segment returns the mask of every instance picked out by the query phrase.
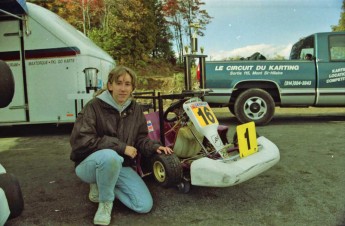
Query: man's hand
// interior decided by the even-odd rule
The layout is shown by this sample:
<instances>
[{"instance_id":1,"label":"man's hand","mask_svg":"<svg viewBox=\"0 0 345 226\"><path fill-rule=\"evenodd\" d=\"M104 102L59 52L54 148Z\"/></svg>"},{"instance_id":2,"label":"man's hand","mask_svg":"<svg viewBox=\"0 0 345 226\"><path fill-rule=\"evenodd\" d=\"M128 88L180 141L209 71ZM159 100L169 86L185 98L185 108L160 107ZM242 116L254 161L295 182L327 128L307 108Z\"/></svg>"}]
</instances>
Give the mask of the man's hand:
<instances>
[{"instance_id":1,"label":"man's hand","mask_svg":"<svg viewBox=\"0 0 345 226\"><path fill-rule=\"evenodd\" d=\"M134 158L136 157L137 153L137 149L135 147L131 146L126 146L124 154L128 156L133 159Z\"/></svg>"},{"instance_id":2,"label":"man's hand","mask_svg":"<svg viewBox=\"0 0 345 226\"><path fill-rule=\"evenodd\" d=\"M168 147L161 146L155 151L159 154L161 154L163 150L164 153L169 155L173 153L173 150L172 149Z\"/></svg>"}]
</instances>

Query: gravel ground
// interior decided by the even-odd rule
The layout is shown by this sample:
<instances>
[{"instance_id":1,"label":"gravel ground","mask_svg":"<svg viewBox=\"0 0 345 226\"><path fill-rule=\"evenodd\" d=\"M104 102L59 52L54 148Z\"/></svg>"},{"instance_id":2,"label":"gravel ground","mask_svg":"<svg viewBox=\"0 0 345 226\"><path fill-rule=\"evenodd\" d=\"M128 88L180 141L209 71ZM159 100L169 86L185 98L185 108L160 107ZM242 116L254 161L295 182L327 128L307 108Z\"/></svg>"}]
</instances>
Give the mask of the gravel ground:
<instances>
[{"instance_id":1,"label":"gravel ground","mask_svg":"<svg viewBox=\"0 0 345 226\"><path fill-rule=\"evenodd\" d=\"M150 213L142 215L134 213L119 202L115 200L111 225L268 225L314 225L326 226L345 225L345 108L278 109L275 116L269 125L257 128L257 132L271 140L280 148L281 161L271 169L252 179L236 186L224 188L192 187L188 194L181 194L174 188L167 189L157 186L151 176L144 179L152 193L154 200L154 208ZM16 175L20 182L26 208L20 216L7 222L7 226L32 225L92 225L92 221L97 205L87 200L88 186L75 177L73 164L69 159L69 137L72 125L49 125L39 126L28 126L4 127L0 129L0 161L7 171ZM237 121L226 109L214 109L220 122L230 126L228 136L232 138Z\"/></svg>"}]
</instances>

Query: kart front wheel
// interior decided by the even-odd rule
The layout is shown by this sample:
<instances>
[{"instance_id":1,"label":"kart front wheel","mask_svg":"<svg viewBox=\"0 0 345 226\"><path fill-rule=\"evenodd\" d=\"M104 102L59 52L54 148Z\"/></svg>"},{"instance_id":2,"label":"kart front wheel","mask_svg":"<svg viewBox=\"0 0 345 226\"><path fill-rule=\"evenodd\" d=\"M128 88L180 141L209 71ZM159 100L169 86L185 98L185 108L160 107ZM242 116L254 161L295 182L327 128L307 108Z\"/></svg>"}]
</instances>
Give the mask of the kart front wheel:
<instances>
[{"instance_id":1,"label":"kart front wheel","mask_svg":"<svg viewBox=\"0 0 345 226\"><path fill-rule=\"evenodd\" d=\"M182 166L181 166L179 158L174 154L169 155L163 154L155 154L152 160L152 171L155 179L161 186L165 187L169 187L175 185L181 181L182 175Z\"/></svg>"},{"instance_id":2,"label":"kart front wheel","mask_svg":"<svg viewBox=\"0 0 345 226\"><path fill-rule=\"evenodd\" d=\"M180 193L184 193L185 194L189 192L191 188L191 182L186 180L184 180L177 185L178 190Z\"/></svg>"}]
</instances>

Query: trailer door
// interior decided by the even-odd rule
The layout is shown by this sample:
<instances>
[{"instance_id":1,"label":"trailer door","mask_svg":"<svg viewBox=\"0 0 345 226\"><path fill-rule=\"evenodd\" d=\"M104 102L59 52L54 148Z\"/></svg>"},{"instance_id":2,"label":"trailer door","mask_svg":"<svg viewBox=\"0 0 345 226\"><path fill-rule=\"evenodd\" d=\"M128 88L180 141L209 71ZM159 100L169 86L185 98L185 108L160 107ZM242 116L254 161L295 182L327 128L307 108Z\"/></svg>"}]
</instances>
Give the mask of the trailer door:
<instances>
[{"instance_id":1,"label":"trailer door","mask_svg":"<svg viewBox=\"0 0 345 226\"><path fill-rule=\"evenodd\" d=\"M25 65L22 58L22 33L20 27L20 20L4 20L0 22L0 59L5 61L10 67L12 71L14 77L15 83L15 91L13 99L9 106L0 110L0 122L20 122L27 121L26 113L25 88L25 74L23 73Z\"/></svg>"}]
</instances>

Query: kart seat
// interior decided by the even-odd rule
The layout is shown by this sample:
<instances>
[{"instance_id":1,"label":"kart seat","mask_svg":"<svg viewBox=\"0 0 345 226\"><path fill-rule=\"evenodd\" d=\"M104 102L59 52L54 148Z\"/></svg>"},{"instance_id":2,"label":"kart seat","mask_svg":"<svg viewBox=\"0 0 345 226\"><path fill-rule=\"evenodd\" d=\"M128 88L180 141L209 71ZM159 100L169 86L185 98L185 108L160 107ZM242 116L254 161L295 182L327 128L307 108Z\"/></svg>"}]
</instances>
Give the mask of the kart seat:
<instances>
[{"instance_id":1,"label":"kart seat","mask_svg":"<svg viewBox=\"0 0 345 226\"><path fill-rule=\"evenodd\" d=\"M157 110L156 112L152 112L147 114L145 114L146 122L147 120L148 132L149 132L148 135L150 139L160 141L160 132L161 134L160 128L159 117L159 113ZM173 130L169 130L173 127L172 126L170 123L166 122L164 122L164 130L165 132L169 131L169 132L165 134L165 146L172 147L175 141L176 137L176 132Z\"/></svg>"}]
</instances>

